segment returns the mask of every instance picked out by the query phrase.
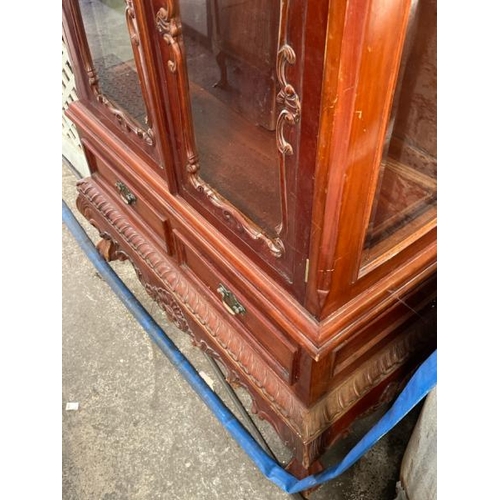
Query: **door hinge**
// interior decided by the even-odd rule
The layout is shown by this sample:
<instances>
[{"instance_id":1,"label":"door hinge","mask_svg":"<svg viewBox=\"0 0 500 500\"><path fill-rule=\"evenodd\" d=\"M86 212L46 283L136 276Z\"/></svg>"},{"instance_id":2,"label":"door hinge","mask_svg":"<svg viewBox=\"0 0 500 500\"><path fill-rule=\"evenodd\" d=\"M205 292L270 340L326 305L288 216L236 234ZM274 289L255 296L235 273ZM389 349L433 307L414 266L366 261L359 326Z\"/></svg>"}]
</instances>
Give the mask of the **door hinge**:
<instances>
[{"instance_id":1,"label":"door hinge","mask_svg":"<svg viewBox=\"0 0 500 500\"><path fill-rule=\"evenodd\" d=\"M309 274L310 264L310 260L308 259L306 259L305 268L304 282L306 283L308 282Z\"/></svg>"}]
</instances>

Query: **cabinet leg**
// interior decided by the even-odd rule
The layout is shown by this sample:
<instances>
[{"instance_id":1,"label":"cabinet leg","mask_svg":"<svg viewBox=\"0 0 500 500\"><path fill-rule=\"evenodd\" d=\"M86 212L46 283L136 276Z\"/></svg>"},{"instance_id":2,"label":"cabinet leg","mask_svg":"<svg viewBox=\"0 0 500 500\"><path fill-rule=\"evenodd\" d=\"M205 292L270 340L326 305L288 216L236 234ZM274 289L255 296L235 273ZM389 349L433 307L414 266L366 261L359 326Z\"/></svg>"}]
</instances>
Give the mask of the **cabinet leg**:
<instances>
[{"instance_id":1,"label":"cabinet leg","mask_svg":"<svg viewBox=\"0 0 500 500\"><path fill-rule=\"evenodd\" d=\"M96 247L99 252L104 258L108 263L114 260L118 260L122 261L127 260L127 256L121 251L119 246L110 239L103 238L97 243Z\"/></svg>"},{"instance_id":2,"label":"cabinet leg","mask_svg":"<svg viewBox=\"0 0 500 500\"><path fill-rule=\"evenodd\" d=\"M295 458L293 458L288 464L285 469L299 480L304 478L310 475L322 472L324 468L319 459L311 464L307 469L302 465L300 461ZM301 495L305 498L309 498L307 497L320 487L319 486L302 492Z\"/></svg>"}]
</instances>

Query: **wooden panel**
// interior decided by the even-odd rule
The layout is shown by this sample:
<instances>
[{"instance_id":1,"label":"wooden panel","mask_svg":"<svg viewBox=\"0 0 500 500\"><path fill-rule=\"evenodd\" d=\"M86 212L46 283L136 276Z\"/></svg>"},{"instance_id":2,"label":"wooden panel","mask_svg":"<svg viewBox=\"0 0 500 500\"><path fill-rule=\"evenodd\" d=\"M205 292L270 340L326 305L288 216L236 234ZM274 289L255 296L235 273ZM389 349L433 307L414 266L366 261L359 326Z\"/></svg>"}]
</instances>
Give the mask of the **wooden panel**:
<instances>
[{"instance_id":1,"label":"wooden panel","mask_svg":"<svg viewBox=\"0 0 500 500\"><path fill-rule=\"evenodd\" d=\"M434 347L436 326L436 300L434 292L436 285L435 277L409 296L405 297L386 314L381 316L348 342L338 351L332 380L336 384L355 370L367 359L376 355L391 341L401 335L408 335L408 332L419 329L429 334L423 340ZM417 348L418 344L412 347Z\"/></svg>"},{"instance_id":2,"label":"wooden panel","mask_svg":"<svg viewBox=\"0 0 500 500\"><path fill-rule=\"evenodd\" d=\"M90 152L87 141L83 141L87 151L87 156L91 158L91 167L96 178L104 181L111 191L121 200L121 204L133 212L151 228L162 245L171 254L172 248L169 224L165 216L162 215L160 210L151 205L147 192L147 188L134 180L127 169L111 163L96 155ZM129 191L134 200L130 202L125 199L127 195L125 189Z\"/></svg>"},{"instance_id":3,"label":"wooden panel","mask_svg":"<svg viewBox=\"0 0 500 500\"><path fill-rule=\"evenodd\" d=\"M227 317L235 326L244 331L249 338L256 342L276 372L282 376L286 381L292 383L294 379L294 370L298 351L298 347L289 340L275 327L270 323L251 299L238 289L228 269L221 270L207 252L199 245L193 245L179 230L174 230L174 235L177 253L184 269L189 271L192 278L202 283L217 300ZM233 316L225 309L218 289L221 284L231 291L246 310L244 314L237 314Z\"/></svg>"}]
</instances>

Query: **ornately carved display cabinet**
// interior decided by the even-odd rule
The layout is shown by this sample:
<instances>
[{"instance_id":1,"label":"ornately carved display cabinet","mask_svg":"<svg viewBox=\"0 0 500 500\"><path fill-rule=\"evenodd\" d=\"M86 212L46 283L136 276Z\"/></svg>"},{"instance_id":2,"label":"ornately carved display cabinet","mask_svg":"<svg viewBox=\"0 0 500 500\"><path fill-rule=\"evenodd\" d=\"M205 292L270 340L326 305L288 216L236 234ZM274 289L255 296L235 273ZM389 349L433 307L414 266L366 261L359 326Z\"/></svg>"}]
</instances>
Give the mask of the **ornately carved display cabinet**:
<instances>
[{"instance_id":1,"label":"ornately carved display cabinet","mask_svg":"<svg viewBox=\"0 0 500 500\"><path fill-rule=\"evenodd\" d=\"M64 28L76 79L79 102L72 104L66 114L76 124L92 175L78 182L78 209L101 233L100 251L109 259L128 258L144 286L181 330L225 366L228 378L249 390L258 414L270 422L294 455L290 468L298 477L317 469L319 456L361 415L394 396L415 367L434 349L436 272L436 0L63 0Z\"/></svg>"}]
</instances>

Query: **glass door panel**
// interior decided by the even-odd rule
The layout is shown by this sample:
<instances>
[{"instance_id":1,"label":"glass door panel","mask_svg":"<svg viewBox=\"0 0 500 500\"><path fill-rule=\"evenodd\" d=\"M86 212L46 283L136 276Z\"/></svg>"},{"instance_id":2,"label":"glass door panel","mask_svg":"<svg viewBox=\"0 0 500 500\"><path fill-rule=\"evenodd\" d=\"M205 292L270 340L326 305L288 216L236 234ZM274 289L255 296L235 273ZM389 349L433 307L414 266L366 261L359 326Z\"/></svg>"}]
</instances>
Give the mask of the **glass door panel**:
<instances>
[{"instance_id":1,"label":"glass door panel","mask_svg":"<svg viewBox=\"0 0 500 500\"><path fill-rule=\"evenodd\" d=\"M121 109L141 127L147 129L147 115L130 38L130 34L127 24L127 5L124 0L79 0L80 9L84 24L88 44L98 79L98 92L102 99L108 99L115 106ZM117 111L113 109L115 116L117 116Z\"/></svg>"},{"instance_id":2,"label":"glass door panel","mask_svg":"<svg viewBox=\"0 0 500 500\"><path fill-rule=\"evenodd\" d=\"M437 101L436 32L436 0L414 0L393 102L392 111L384 145L384 150L377 190L365 243L364 263L400 242L436 217L437 183Z\"/></svg>"},{"instance_id":3,"label":"glass door panel","mask_svg":"<svg viewBox=\"0 0 500 500\"><path fill-rule=\"evenodd\" d=\"M180 0L184 47L188 72L193 126L199 162L199 177L232 205L271 236L278 234L282 220L279 159L276 141L276 100L278 93L276 73L276 62L279 30L280 0Z\"/></svg>"}]
</instances>

